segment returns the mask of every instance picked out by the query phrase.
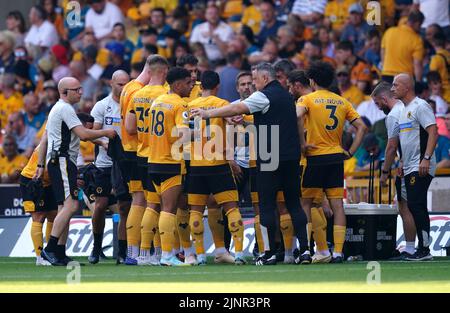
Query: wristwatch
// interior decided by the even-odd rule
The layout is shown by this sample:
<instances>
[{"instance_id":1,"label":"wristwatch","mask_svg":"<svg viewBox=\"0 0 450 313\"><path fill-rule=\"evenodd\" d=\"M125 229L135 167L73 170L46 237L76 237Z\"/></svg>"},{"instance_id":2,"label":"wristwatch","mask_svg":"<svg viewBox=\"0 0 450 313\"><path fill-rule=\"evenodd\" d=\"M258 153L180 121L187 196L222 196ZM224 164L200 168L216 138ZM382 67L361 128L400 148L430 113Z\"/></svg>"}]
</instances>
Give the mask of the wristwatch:
<instances>
[{"instance_id":1,"label":"wristwatch","mask_svg":"<svg viewBox=\"0 0 450 313\"><path fill-rule=\"evenodd\" d=\"M424 155L424 159L429 161L430 159L431 161L431 156L429 155Z\"/></svg>"}]
</instances>

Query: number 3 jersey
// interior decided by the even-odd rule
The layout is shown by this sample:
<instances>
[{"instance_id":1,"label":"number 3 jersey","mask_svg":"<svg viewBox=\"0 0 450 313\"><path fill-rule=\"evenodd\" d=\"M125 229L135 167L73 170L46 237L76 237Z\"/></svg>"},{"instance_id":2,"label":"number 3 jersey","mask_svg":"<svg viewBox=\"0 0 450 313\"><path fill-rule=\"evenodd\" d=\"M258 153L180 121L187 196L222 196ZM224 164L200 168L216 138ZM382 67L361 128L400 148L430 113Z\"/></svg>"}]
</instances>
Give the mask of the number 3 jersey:
<instances>
[{"instance_id":1,"label":"number 3 jersey","mask_svg":"<svg viewBox=\"0 0 450 313\"><path fill-rule=\"evenodd\" d=\"M336 154L343 154L343 149L341 145L344 126L346 121L352 122L360 117L350 102L336 94L326 90L318 90L300 98L297 103L298 106L305 107L307 112L305 125L308 127L306 138L307 143L316 146L308 150L307 159L312 161L315 159L319 160L316 156L320 156L321 163L333 163L342 161L342 158L337 161Z\"/></svg>"},{"instance_id":2,"label":"number 3 jersey","mask_svg":"<svg viewBox=\"0 0 450 313\"><path fill-rule=\"evenodd\" d=\"M149 114L151 105L154 100L161 95L167 94L168 90L167 88L161 85L147 85L140 90L135 93L132 99L131 105L128 110L131 113L136 115L137 137L138 142L137 147L137 155L140 157L147 158L150 152L149 139L150 141L149 131L151 120L151 118Z\"/></svg>"},{"instance_id":3,"label":"number 3 jersey","mask_svg":"<svg viewBox=\"0 0 450 313\"><path fill-rule=\"evenodd\" d=\"M173 145L179 140L177 128L189 128L189 122L188 105L186 101L181 98L178 94L171 93L162 95L155 99L152 104L149 111L149 141L150 151L148 159L149 167L149 172L154 173L180 174L184 171L183 148L180 142L177 147Z\"/></svg>"}]
</instances>

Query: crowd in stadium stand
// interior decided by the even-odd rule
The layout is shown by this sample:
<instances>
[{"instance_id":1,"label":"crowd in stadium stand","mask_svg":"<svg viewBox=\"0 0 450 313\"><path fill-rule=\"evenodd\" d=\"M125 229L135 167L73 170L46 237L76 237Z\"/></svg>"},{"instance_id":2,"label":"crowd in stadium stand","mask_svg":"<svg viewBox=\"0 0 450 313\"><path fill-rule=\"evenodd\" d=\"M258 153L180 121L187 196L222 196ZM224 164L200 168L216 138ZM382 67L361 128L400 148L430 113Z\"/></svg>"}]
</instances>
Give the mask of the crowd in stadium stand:
<instances>
[{"instance_id":1,"label":"crowd in stadium stand","mask_svg":"<svg viewBox=\"0 0 450 313\"><path fill-rule=\"evenodd\" d=\"M239 72L263 61L275 63L278 78L285 81L289 71L295 68L304 69L314 60L328 61L336 70L336 83L335 90L352 103L371 131L354 157L346 162L345 173L369 169L369 154L374 154L377 160L382 160L387 138L383 112L379 110L369 95L374 86L383 79L389 81L398 73L405 72L415 76L417 95L429 102L435 111L440 135L436 152L438 167L450 167L450 117L448 106L450 99L449 69L450 57L449 0L381 0L377 1L333 0L280 0L275 2L264 0L220 0L216 1L194 0L78 0L79 7L71 7L68 0L41 0L27 12L12 11L5 16L7 29L0 31L0 126L1 130L0 183L16 183L22 169L42 136L47 114L58 99L57 85L60 79L71 75L81 82L83 89L82 101L76 106L76 111L89 113L95 103L110 93L109 80L117 69L125 70L134 78L140 73L148 55L157 53L167 58L173 66L178 58L191 52L198 58L200 71L211 69L219 72L221 83L219 96L231 102L239 98L235 86L235 79ZM94 147L92 143L82 142L80 163L94 161ZM352 134L346 133L343 145L351 145Z\"/></svg>"}]
</instances>

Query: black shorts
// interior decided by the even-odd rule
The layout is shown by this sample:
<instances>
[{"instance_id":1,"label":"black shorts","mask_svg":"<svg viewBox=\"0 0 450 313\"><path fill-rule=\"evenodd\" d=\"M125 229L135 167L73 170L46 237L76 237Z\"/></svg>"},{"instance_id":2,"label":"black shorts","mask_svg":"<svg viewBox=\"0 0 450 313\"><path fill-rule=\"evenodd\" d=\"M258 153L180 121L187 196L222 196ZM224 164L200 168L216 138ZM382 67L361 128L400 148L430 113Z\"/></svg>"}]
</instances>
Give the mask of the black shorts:
<instances>
[{"instance_id":1,"label":"black shorts","mask_svg":"<svg viewBox=\"0 0 450 313\"><path fill-rule=\"evenodd\" d=\"M252 167L248 170L250 170L250 192L252 193L256 193L258 192L257 185L257 167Z\"/></svg>"},{"instance_id":2,"label":"black shorts","mask_svg":"<svg viewBox=\"0 0 450 313\"><path fill-rule=\"evenodd\" d=\"M302 179L302 188L319 188L324 189L339 188L343 188L344 174L344 166L343 162L332 164L311 164L308 162L304 171Z\"/></svg>"},{"instance_id":3,"label":"black shorts","mask_svg":"<svg viewBox=\"0 0 450 313\"><path fill-rule=\"evenodd\" d=\"M58 209L58 206L53 195L53 191L51 186L41 186L42 190L38 190L35 188L30 188L30 182L32 182L32 179L20 175L20 188L23 200L24 209L26 213L39 212L48 212L53 211Z\"/></svg>"},{"instance_id":4,"label":"black shorts","mask_svg":"<svg viewBox=\"0 0 450 313\"><path fill-rule=\"evenodd\" d=\"M54 160L50 160L47 166L53 192L57 205L62 205L66 199L70 196L75 200L78 200L77 173L77 169L76 165L72 162L68 156L60 156Z\"/></svg>"},{"instance_id":5,"label":"black shorts","mask_svg":"<svg viewBox=\"0 0 450 313\"><path fill-rule=\"evenodd\" d=\"M100 197L110 197L113 190L114 189L116 199L122 201L129 201L131 198L126 181L123 179L120 168L116 162L114 162L113 167L103 168L99 168L99 171L95 175L95 196Z\"/></svg>"},{"instance_id":6,"label":"black shorts","mask_svg":"<svg viewBox=\"0 0 450 313\"><path fill-rule=\"evenodd\" d=\"M124 174L124 178L128 184L131 180L137 181L135 180L140 180L140 179L137 160L138 160L136 153L137 152L126 151L125 154L126 159L122 161L122 167L128 169L122 174Z\"/></svg>"},{"instance_id":7,"label":"black shorts","mask_svg":"<svg viewBox=\"0 0 450 313\"><path fill-rule=\"evenodd\" d=\"M228 202L237 202L238 198L237 187L231 170L228 164L217 166L191 167L190 171L188 187L188 203L191 205L206 205L207 198L211 194L213 194L217 203L222 204Z\"/></svg>"}]
</instances>

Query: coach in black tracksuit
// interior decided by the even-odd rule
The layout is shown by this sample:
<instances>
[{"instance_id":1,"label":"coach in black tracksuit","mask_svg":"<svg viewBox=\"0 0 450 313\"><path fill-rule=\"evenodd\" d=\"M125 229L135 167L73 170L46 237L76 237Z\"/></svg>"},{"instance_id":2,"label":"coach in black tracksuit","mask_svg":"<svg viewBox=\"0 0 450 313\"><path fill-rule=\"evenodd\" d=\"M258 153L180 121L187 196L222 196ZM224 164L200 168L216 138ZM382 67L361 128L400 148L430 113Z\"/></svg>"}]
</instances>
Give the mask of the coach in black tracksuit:
<instances>
[{"instance_id":1,"label":"coach in black tracksuit","mask_svg":"<svg viewBox=\"0 0 450 313\"><path fill-rule=\"evenodd\" d=\"M261 227L265 245L265 254L257 260L257 265L269 265L276 264L275 251L276 216L276 195L278 190L283 190L286 206L291 216L297 237L300 243L300 249L301 255L297 262L304 263L309 263L309 254L303 252L307 251L306 216L300 205L300 171L299 160L301 152L294 98L280 84L276 79L276 74L272 66L268 63L263 63L256 66L253 71L253 79L257 91L249 97L238 104L208 111L197 109L190 111L193 116L199 115L203 118L226 117L242 114L253 114L258 137L257 145L258 191L260 205Z\"/></svg>"}]
</instances>

